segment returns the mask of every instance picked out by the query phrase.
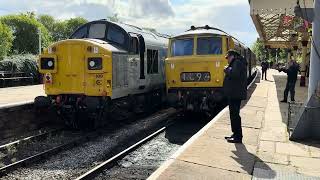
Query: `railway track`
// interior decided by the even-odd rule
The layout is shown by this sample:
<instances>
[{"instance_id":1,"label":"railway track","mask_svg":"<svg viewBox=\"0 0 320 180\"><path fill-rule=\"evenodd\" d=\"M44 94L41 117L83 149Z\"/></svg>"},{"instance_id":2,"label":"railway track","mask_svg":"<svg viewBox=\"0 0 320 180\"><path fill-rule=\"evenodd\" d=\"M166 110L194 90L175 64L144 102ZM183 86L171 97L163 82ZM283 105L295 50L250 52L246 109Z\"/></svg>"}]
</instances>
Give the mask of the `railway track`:
<instances>
[{"instance_id":1,"label":"railway track","mask_svg":"<svg viewBox=\"0 0 320 180\"><path fill-rule=\"evenodd\" d=\"M117 124L123 124L119 127L115 127L115 126L104 128L100 130L94 132L88 133L82 136L71 141L36 154L23 159L16 162L8 165L4 167L0 168L0 177L7 179L6 177L18 177L12 174L19 174L20 169L21 167L21 172L28 168L33 169L32 167L38 166L40 164L50 164L49 162L60 158L49 158L55 155L60 156L64 156L65 153L58 153L61 152L65 152L69 149L68 153L74 151L80 151L76 149L82 148L82 150L86 149L87 143L91 144L99 138L96 137L102 138L113 139L115 140L111 140L119 143L115 146L123 145L119 141L114 141L119 138L117 134L118 128L121 128L121 126L124 126L121 131L124 131L124 129L133 129L124 124L124 122L121 123L119 121ZM152 124L151 122L155 121L158 122L162 121L167 118L169 114L173 115L176 111L170 110L165 110L158 113L149 116L142 119L144 119L140 126L141 128L146 130L145 123ZM72 172L68 177L74 178L78 176L83 172L73 175L72 176ZM109 145L112 150L114 145ZM93 166L89 166L85 169L89 169ZM80 147L73 149L76 146L80 146ZM128 134L134 135L132 132ZM99 146L107 146L102 144ZM71 157L68 155L67 159ZM42 161L45 160L45 162Z\"/></svg>"},{"instance_id":2,"label":"railway track","mask_svg":"<svg viewBox=\"0 0 320 180\"><path fill-rule=\"evenodd\" d=\"M67 142L62 144L35 154L17 161L0 168L0 177L1 177L12 171L18 169L16 168L24 167L31 164L45 159L62 151L64 151L74 147L82 143L92 139L98 136L102 133L102 129L97 131L84 134L86 135L81 135L81 133L72 133L72 136L76 136L79 135L80 137L75 138ZM14 146L18 144L22 141L27 141L31 139L34 140L43 138L56 134L61 133L61 130L54 130L54 131L37 135L38 136L34 136L17 141L13 142L3 146L3 149L8 147L9 146Z\"/></svg>"},{"instance_id":3,"label":"railway track","mask_svg":"<svg viewBox=\"0 0 320 180\"><path fill-rule=\"evenodd\" d=\"M82 175L75 179L78 180L83 180L92 179L96 176L103 170L109 168L111 168L116 162L124 157L130 153L135 150L139 147L146 143L158 135L166 130L172 123L170 123L170 124L159 129L153 133L134 144L124 150L112 157L98 165Z\"/></svg>"},{"instance_id":4,"label":"railway track","mask_svg":"<svg viewBox=\"0 0 320 180\"><path fill-rule=\"evenodd\" d=\"M5 150L10 149L19 145L20 144L25 143L29 141L37 141L48 137L49 136L53 136L57 134L63 130L62 128L58 129L55 129L50 131L44 132L34 135L22 138L23 139L16 140L0 146L0 152L7 151Z\"/></svg>"}]
</instances>

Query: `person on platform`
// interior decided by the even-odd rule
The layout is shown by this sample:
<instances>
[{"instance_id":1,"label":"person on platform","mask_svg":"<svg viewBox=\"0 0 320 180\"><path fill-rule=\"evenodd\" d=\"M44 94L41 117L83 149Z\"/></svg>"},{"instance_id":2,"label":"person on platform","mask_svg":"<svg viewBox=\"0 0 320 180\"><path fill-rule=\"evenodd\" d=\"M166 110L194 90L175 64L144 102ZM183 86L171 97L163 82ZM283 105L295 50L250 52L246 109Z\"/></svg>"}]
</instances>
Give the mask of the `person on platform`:
<instances>
[{"instance_id":1,"label":"person on platform","mask_svg":"<svg viewBox=\"0 0 320 180\"><path fill-rule=\"evenodd\" d=\"M233 134L230 136L224 138L230 143L242 143L242 137L243 139L241 123L240 110L241 100L245 100L247 97L247 73L246 69L247 63L245 59L235 50L228 50L226 57L228 60L228 66L224 68L225 76L223 84L224 94L228 101L230 116L231 123L231 127Z\"/></svg>"},{"instance_id":2,"label":"person on platform","mask_svg":"<svg viewBox=\"0 0 320 180\"><path fill-rule=\"evenodd\" d=\"M268 62L266 62L265 60L261 63L262 71L262 81L264 76L266 81L267 80L267 76Z\"/></svg>"},{"instance_id":3,"label":"person on platform","mask_svg":"<svg viewBox=\"0 0 320 180\"><path fill-rule=\"evenodd\" d=\"M291 60L288 64L288 68L282 68L278 69L279 72L283 71L283 72L287 73L287 80L286 87L284 91L284 99L280 101L286 103L287 101L289 91L290 93L291 101L294 102L295 100L295 85L296 83L299 70L300 69L298 64L297 64L295 60Z\"/></svg>"}]
</instances>

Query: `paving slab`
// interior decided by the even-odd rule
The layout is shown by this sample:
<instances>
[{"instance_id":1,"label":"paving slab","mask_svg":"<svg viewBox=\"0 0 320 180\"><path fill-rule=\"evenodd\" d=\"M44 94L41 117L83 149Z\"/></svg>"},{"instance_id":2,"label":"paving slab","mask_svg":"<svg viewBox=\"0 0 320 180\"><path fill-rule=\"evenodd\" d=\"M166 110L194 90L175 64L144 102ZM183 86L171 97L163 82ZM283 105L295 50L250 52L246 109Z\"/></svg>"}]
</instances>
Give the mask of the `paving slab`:
<instances>
[{"instance_id":1,"label":"paving slab","mask_svg":"<svg viewBox=\"0 0 320 180\"><path fill-rule=\"evenodd\" d=\"M29 101L33 101L35 97L39 96L43 96L45 95L43 87L43 85L33 85L31 86L23 86L4 88L0 88L0 105L4 105L13 103Z\"/></svg>"},{"instance_id":2,"label":"paving slab","mask_svg":"<svg viewBox=\"0 0 320 180\"><path fill-rule=\"evenodd\" d=\"M275 153L275 142L271 141L268 141L260 140L259 147L258 151L261 152L266 152Z\"/></svg>"},{"instance_id":3,"label":"paving slab","mask_svg":"<svg viewBox=\"0 0 320 180\"><path fill-rule=\"evenodd\" d=\"M175 161L171 160L171 161L166 162L170 164L170 168L159 171L159 174L154 174L154 176L152 177L157 177L156 179L163 180L193 180L197 179L206 180L232 180L236 179L243 180L251 180L251 175L236 172L210 167L188 162L181 161L179 160ZM149 179L155 179L155 178L150 177Z\"/></svg>"},{"instance_id":4,"label":"paving slab","mask_svg":"<svg viewBox=\"0 0 320 180\"><path fill-rule=\"evenodd\" d=\"M230 125L224 124L216 124L214 127L207 130L204 135L209 137L211 138L215 138L225 140L225 137L230 135L231 130L230 129ZM257 146L258 143L259 131L258 129L242 127L243 133L243 143L246 144L254 146Z\"/></svg>"},{"instance_id":5,"label":"paving slab","mask_svg":"<svg viewBox=\"0 0 320 180\"><path fill-rule=\"evenodd\" d=\"M320 159L318 158L299 157L294 156L290 156L290 161L292 165L298 169L298 172L305 174L311 175L314 176L319 176L320 178Z\"/></svg>"},{"instance_id":6,"label":"paving slab","mask_svg":"<svg viewBox=\"0 0 320 180\"><path fill-rule=\"evenodd\" d=\"M290 161L289 160L289 156L287 155L279 154L270 152L262 151L260 153L260 150L257 154L257 155L259 159L257 159L257 161L267 163L272 163L276 164L289 165Z\"/></svg>"},{"instance_id":7,"label":"paving slab","mask_svg":"<svg viewBox=\"0 0 320 180\"><path fill-rule=\"evenodd\" d=\"M228 143L224 140L220 139L211 138L207 136L202 136L190 146L183 151L176 159L184 161L191 162L208 166L238 172L250 174L252 173L254 161L256 156L254 155L256 150L256 146L240 144L232 144Z\"/></svg>"},{"instance_id":8,"label":"paving slab","mask_svg":"<svg viewBox=\"0 0 320 180\"><path fill-rule=\"evenodd\" d=\"M307 146L302 144L291 142L276 142L276 153L283 154L291 155L295 156L310 157L310 155L311 155Z\"/></svg>"}]
</instances>

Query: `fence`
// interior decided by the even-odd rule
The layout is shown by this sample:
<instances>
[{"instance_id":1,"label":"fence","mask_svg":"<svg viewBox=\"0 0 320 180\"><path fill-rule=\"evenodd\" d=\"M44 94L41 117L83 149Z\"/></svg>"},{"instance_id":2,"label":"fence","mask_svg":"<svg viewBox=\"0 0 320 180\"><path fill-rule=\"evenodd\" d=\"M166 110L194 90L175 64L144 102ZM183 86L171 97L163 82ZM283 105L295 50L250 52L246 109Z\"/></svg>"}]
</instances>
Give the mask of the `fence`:
<instances>
[{"instance_id":1,"label":"fence","mask_svg":"<svg viewBox=\"0 0 320 180\"><path fill-rule=\"evenodd\" d=\"M19 86L26 85L30 85L38 83L37 81L32 74L30 74L23 72L14 72L4 71L0 71L0 88L6 87Z\"/></svg>"}]
</instances>

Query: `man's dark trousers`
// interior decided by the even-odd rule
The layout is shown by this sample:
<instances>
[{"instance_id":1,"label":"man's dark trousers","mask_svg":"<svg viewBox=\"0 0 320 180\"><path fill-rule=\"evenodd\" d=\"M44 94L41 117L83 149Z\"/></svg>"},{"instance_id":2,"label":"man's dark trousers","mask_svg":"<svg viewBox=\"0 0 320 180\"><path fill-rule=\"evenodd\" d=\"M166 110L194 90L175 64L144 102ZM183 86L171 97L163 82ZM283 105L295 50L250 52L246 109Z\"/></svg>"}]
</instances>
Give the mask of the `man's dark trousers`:
<instances>
[{"instance_id":1,"label":"man's dark trousers","mask_svg":"<svg viewBox=\"0 0 320 180\"><path fill-rule=\"evenodd\" d=\"M231 127L233 134L234 138L237 139L242 139L243 135L242 134L241 122L240 111L241 100L235 99L230 99L228 100L230 115L231 123Z\"/></svg>"},{"instance_id":2,"label":"man's dark trousers","mask_svg":"<svg viewBox=\"0 0 320 180\"><path fill-rule=\"evenodd\" d=\"M284 96L284 100L287 101L288 93L290 92L291 101L294 101L295 100L294 95L295 97L295 88L296 80L287 80L286 89L285 87Z\"/></svg>"},{"instance_id":3,"label":"man's dark trousers","mask_svg":"<svg viewBox=\"0 0 320 180\"><path fill-rule=\"evenodd\" d=\"M267 78L267 70L262 70L262 81L264 76L265 78L265 80L267 80L266 76Z\"/></svg>"}]
</instances>

